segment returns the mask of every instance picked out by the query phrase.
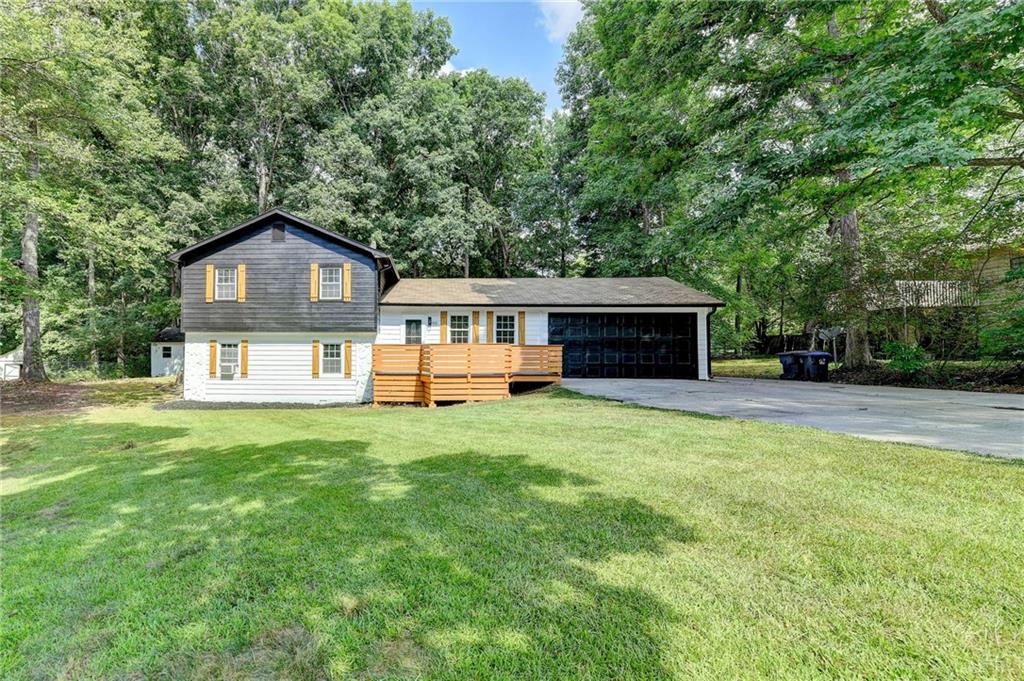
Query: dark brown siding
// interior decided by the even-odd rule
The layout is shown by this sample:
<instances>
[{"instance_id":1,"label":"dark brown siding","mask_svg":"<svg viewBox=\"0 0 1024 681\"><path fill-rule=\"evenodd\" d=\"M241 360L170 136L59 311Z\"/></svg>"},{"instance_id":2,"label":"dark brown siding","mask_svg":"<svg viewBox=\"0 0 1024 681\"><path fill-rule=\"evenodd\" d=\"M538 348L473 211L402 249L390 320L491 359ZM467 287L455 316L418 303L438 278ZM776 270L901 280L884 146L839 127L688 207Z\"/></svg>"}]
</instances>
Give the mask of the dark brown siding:
<instances>
[{"instance_id":1,"label":"dark brown siding","mask_svg":"<svg viewBox=\"0 0 1024 681\"><path fill-rule=\"evenodd\" d=\"M272 241L272 226L267 224L246 231L234 238L182 263L181 305L182 303L182 331L317 331L322 330L375 331L378 299L376 264L373 257L327 240L296 225L287 224L285 241ZM315 262L324 267L351 263L352 297L351 302L331 301L311 302L309 295L310 264ZM205 302L205 266L209 263L219 266L246 265L246 302L224 301Z\"/></svg>"}]
</instances>

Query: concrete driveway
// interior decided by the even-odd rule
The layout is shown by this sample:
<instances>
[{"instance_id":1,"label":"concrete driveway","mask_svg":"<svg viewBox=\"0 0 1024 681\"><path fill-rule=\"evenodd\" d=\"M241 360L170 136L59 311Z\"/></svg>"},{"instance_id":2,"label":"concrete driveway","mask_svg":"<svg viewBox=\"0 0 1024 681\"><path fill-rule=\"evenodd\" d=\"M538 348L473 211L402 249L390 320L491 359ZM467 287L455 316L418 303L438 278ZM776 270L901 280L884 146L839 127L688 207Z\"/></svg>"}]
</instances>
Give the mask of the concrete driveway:
<instances>
[{"instance_id":1,"label":"concrete driveway","mask_svg":"<svg viewBox=\"0 0 1024 681\"><path fill-rule=\"evenodd\" d=\"M581 393L647 406L813 427L878 440L899 442L966 451L1008 458L1024 459L1024 395L796 382L734 378L717 378L711 381L611 379L565 379L562 386Z\"/></svg>"}]
</instances>

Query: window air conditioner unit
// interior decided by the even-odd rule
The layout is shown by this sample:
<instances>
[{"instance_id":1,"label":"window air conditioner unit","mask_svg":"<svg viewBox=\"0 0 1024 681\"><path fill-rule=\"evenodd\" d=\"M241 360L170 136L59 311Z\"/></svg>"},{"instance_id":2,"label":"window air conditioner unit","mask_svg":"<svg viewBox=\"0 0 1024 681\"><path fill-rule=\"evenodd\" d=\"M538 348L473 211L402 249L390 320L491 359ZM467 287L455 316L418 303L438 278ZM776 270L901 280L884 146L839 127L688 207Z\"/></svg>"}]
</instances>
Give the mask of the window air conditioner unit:
<instances>
[{"instance_id":1,"label":"window air conditioner unit","mask_svg":"<svg viewBox=\"0 0 1024 681\"><path fill-rule=\"evenodd\" d=\"M221 364L220 366L221 378L225 379L229 379L233 378L237 370L236 365L232 364Z\"/></svg>"}]
</instances>

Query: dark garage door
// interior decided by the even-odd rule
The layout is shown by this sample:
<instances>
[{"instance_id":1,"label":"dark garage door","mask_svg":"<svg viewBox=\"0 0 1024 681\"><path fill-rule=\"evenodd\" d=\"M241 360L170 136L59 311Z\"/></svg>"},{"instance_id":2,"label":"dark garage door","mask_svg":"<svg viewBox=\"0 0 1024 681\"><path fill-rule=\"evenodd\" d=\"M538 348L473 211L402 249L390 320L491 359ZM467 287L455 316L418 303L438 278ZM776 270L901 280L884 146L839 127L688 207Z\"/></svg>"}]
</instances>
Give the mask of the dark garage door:
<instances>
[{"instance_id":1,"label":"dark garage door","mask_svg":"<svg viewBox=\"0 0 1024 681\"><path fill-rule=\"evenodd\" d=\"M549 315L549 343L563 345L563 376L569 378L697 378L696 313L559 313Z\"/></svg>"}]
</instances>

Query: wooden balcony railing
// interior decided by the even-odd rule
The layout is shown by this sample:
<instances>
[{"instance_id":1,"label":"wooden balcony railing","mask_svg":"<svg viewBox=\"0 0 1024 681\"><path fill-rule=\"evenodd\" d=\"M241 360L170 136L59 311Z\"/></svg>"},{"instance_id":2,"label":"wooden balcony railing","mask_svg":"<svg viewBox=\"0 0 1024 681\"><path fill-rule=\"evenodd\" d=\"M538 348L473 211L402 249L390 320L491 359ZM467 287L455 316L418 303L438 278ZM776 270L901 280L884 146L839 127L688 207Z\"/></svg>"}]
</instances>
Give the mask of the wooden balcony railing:
<instances>
[{"instance_id":1,"label":"wooden balcony railing","mask_svg":"<svg viewBox=\"0 0 1024 681\"><path fill-rule=\"evenodd\" d=\"M534 382L557 383L561 380L562 346L529 346L494 344L432 344L428 345L373 345L373 380L374 402L412 402L434 406L437 402L490 400L507 398L513 382Z\"/></svg>"}]
</instances>

